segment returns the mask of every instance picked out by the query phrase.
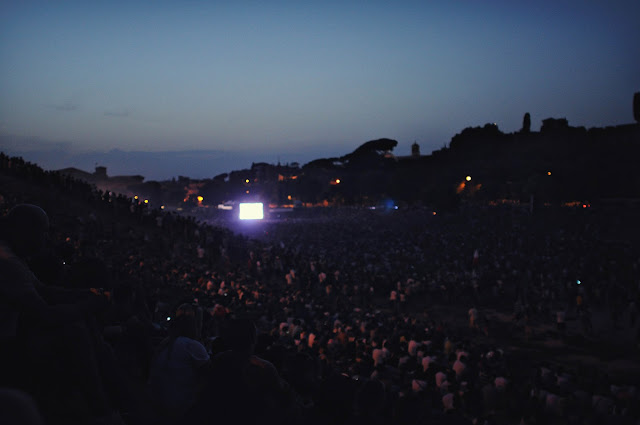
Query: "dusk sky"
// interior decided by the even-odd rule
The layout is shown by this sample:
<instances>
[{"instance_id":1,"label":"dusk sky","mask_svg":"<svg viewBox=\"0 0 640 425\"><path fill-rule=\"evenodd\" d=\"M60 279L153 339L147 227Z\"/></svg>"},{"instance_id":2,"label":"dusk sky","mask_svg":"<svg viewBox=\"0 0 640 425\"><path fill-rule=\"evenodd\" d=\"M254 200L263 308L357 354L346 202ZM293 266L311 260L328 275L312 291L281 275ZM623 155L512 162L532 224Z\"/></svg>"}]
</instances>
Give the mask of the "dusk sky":
<instances>
[{"instance_id":1,"label":"dusk sky","mask_svg":"<svg viewBox=\"0 0 640 425\"><path fill-rule=\"evenodd\" d=\"M39 2L35 1L6 1L0 3L0 151L33 154L45 167L86 166L78 163L62 164L82 154L85 159L115 149L140 152L203 150L244 158L242 168L250 167L251 160L307 162L318 157L344 155L368 140L386 137L400 141L395 154L408 155L411 143L418 141L424 154L440 148L465 127L494 122L506 133L520 129L524 112L531 112L533 130L539 129L542 118L566 117L571 125L590 127L633 123L632 94L640 90L640 1L470 1L331 2L278 1L250 2L180 1ZM124 169L116 163L106 165L116 172L165 179L177 174L204 178L240 167L228 158L209 173L186 161L172 168ZM66 160L54 160L55 152L65 152ZM36 153L49 152L49 163Z\"/></svg>"}]
</instances>

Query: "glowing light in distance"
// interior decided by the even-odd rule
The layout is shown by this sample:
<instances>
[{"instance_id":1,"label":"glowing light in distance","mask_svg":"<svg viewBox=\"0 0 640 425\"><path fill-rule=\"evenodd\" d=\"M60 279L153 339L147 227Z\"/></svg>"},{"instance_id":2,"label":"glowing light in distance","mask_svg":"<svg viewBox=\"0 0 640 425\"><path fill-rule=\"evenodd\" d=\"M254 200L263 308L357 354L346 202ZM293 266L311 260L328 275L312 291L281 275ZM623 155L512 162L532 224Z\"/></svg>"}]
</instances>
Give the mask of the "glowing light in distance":
<instances>
[{"instance_id":1,"label":"glowing light in distance","mask_svg":"<svg viewBox=\"0 0 640 425\"><path fill-rule=\"evenodd\" d=\"M471 176L469 175L467 175L465 179L467 181L471 181Z\"/></svg>"},{"instance_id":2,"label":"glowing light in distance","mask_svg":"<svg viewBox=\"0 0 640 425\"><path fill-rule=\"evenodd\" d=\"M147 200L146 198L144 201L145 204L148 204L149 202L148 198Z\"/></svg>"},{"instance_id":3,"label":"glowing light in distance","mask_svg":"<svg viewBox=\"0 0 640 425\"><path fill-rule=\"evenodd\" d=\"M549 176L553 175L552 174L551 171L548 171L547 174Z\"/></svg>"},{"instance_id":4,"label":"glowing light in distance","mask_svg":"<svg viewBox=\"0 0 640 425\"><path fill-rule=\"evenodd\" d=\"M341 180L340 179L336 179L336 184L340 184L341 182Z\"/></svg>"},{"instance_id":5,"label":"glowing light in distance","mask_svg":"<svg viewBox=\"0 0 640 425\"><path fill-rule=\"evenodd\" d=\"M201 196L197 196L197 200L198 202L202 202L204 198Z\"/></svg>"},{"instance_id":6,"label":"glowing light in distance","mask_svg":"<svg viewBox=\"0 0 640 425\"><path fill-rule=\"evenodd\" d=\"M239 219L244 220L260 220L264 218L263 205L262 203L240 203L239 208Z\"/></svg>"},{"instance_id":7,"label":"glowing light in distance","mask_svg":"<svg viewBox=\"0 0 640 425\"><path fill-rule=\"evenodd\" d=\"M245 183L249 183L249 179L245 179Z\"/></svg>"},{"instance_id":8,"label":"glowing light in distance","mask_svg":"<svg viewBox=\"0 0 640 425\"><path fill-rule=\"evenodd\" d=\"M135 198L133 199L138 200L139 197L137 195L133 197Z\"/></svg>"}]
</instances>

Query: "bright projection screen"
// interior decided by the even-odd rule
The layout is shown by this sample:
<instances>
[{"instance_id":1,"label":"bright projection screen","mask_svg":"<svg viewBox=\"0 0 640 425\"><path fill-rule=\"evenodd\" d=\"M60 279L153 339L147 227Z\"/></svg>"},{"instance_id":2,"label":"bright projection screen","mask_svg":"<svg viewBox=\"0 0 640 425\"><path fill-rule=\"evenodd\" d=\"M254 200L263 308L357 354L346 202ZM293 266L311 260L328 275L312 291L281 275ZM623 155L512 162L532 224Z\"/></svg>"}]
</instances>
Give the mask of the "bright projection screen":
<instances>
[{"instance_id":1,"label":"bright projection screen","mask_svg":"<svg viewBox=\"0 0 640 425\"><path fill-rule=\"evenodd\" d=\"M260 220L264 218L263 205L262 203L239 203L239 219L244 220Z\"/></svg>"}]
</instances>

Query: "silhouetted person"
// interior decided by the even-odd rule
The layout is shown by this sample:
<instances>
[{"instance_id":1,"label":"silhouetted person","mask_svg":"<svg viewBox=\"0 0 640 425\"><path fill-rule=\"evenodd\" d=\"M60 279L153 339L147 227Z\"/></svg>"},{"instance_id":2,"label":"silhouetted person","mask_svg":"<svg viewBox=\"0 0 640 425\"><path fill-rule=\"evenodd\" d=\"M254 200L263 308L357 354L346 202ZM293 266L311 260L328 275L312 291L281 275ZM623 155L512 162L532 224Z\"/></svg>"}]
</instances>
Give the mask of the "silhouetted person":
<instances>
[{"instance_id":1,"label":"silhouetted person","mask_svg":"<svg viewBox=\"0 0 640 425\"><path fill-rule=\"evenodd\" d=\"M43 425L44 423L35 403L33 399L27 394L19 390L4 388L0 388L0 423L7 424L36 425Z\"/></svg>"},{"instance_id":2,"label":"silhouetted person","mask_svg":"<svg viewBox=\"0 0 640 425\"><path fill-rule=\"evenodd\" d=\"M152 362L149 382L151 391L152 403L159 416L160 422L169 424L178 422L189 408L195 403L199 387L199 376L200 370L209 360L209 355L203 345L197 339L198 329L197 316L197 308L189 304L183 304L177 310L175 316L171 318L169 332L169 336L160 343Z\"/></svg>"},{"instance_id":3,"label":"silhouetted person","mask_svg":"<svg viewBox=\"0 0 640 425\"><path fill-rule=\"evenodd\" d=\"M0 223L0 376L1 384L26 389L34 394L45 414L58 415L56 409L64 407L52 400L69 390L79 391L78 397L82 400L86 415L95 417L109 415L109 405L103 389L92 338L84 321L85 315L107 307L107 298L94 295L89 291L73 291L43 285L31 271L25 260L38 254L44 248L49 224L47 214L35 205L23 204L13 207ZM49 299L63 300L67 303L50 304Z\"/></svg>"},{"instance_id":4,"label":"silhouetted person","mask_svg":"<svg viewBox=\"0 0 640 425\"><path fill-rule=\"evenodd\" d=\"M213 357L204 392L192 412L193 418L201 424L256 423L279 424L292 420L289 408L291 407L288 386L280 377L275 367L269 362L253 354L256 341L256 330L252 321L244 319L234 319L229 322L222 332L222 338L227 350Z\"/></svg>"},{"instance_id":5,"label":"silhouetted person","mask_svg":"<svg viewBox=\"0 0 640 425\"><path fill-rule=\"evenodd\" d=\"M385 386L381 381L375 380L366 380L356 393L354 401L354 423L358 424L367 425L384 424L386 419L384 412L387 402L386 397Z\"/></svg>"}]
</instances>

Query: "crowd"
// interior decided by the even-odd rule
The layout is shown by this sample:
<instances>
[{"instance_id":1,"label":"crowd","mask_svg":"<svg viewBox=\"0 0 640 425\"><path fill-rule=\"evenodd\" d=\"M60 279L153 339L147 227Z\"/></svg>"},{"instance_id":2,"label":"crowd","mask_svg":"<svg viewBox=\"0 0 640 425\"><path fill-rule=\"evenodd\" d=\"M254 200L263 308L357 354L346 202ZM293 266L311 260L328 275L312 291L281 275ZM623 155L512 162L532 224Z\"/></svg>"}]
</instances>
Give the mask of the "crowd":
<instances>
[{"instance_id":1,"label":"crowd","mask_svg":"<svg viewBox=\"0 0 640 425\"><path fill-rule=\"evenodd\" d=\"M0 154L2 228L0 260L0 303L2 307L2 401L34 423L90 423L167 424L191 420L201 423L257 422L280 423L488 423L639 423L638 387L610 379L602 370L583 366L570 368L542 359L530 358L508 348L509 337L497 338L483 311L490 308L513 313L511 333L528 334L535 323L560 323L558 313L580 318L585 336L597 339L589 320L594 310L609 312L612 326L637 331L640 256L636 245L607 243L603 235L606 226L598 212L567 210L528 214L509 208L475 206L451 215L423 209L397 210L383 215L377 211L345 209L301 212L295 218L263 224L259 238L251 238L189 218L156 210L124 196L101 192L90 185ZM447 315L434 313L444 306L464 315L464 327Z\"/></svg>"}]
</instances>

